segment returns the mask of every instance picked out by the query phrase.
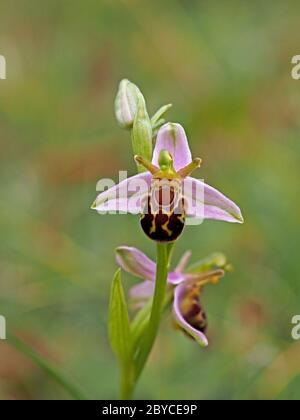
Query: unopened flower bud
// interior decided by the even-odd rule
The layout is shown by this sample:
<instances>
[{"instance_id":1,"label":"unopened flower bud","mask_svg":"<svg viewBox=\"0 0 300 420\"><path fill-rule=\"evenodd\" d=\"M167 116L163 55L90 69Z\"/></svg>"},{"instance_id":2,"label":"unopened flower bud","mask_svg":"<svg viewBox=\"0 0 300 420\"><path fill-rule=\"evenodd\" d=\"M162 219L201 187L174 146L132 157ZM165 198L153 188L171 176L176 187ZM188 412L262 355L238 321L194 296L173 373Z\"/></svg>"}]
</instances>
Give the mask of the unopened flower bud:
<instances>
[{"instance_id":1,"label":"unopened flower bud","mask_svg":"<svg viewBox=\"0 0 300 420\"><path fill-rule=\"evenodd\" d=\"M142 95L138 87L127 79L124 79L120 82L117 94L115 100L115 112L116 118L119 124L122 128L131 129L133 125L134 119L137 112L138 107L139 95L143 96Z\"/></svg>"}]
</instances>

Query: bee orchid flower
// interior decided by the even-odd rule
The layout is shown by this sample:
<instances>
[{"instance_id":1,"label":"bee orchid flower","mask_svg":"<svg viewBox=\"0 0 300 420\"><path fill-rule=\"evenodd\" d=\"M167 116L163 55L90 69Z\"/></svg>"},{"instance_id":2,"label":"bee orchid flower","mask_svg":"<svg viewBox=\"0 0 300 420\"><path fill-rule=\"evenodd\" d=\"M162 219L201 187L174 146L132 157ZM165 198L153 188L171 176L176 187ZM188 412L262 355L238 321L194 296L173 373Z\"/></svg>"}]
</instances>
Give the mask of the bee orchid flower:
<instances>
[{"instance_id":1,"label":"bee orchid flower","mask_svg":"<svg viewBox=\"0 0 300 420\"><path fill-rule=\"evenodd\" d=\"M224 257L220 263L206 265L207 270L195 272L186 268L191 255L188 250L182 257L176 268L168 273L167 279L168 287L172 297L173 315L175 323L186 333L197 341L203 348L209 344L205 334L207 327L207 318L199 299L204 286L209 283L216 284L224 274L225 266ZM143 280L144 281L132 287L129 293L130 297L133 302L138 302L143 305L153 296L155 285L156 264L142 252L136 248L125 246L121 246L116 249L116 259L119 266L125 271Z\"/></svg>"},{"instance_id":2,"label":"bee orchid flower","mask_svg":"<svg viewBox=\"0 0 300 420\"><path fill-rule=\"evenodd\" d=\"M92 207L100 213L107 212L113 212L141 214L141 225L146 234L152 239L163 242L172 242L177 238L183 229L186 217L191 218L211 219L232 222L242 223L243 219L240 209L236 204L219 191L200 180L189 176L191 172L200 166L201 159L192 157L185 132L181 125L173 123L167 123L160 128L157 135L156 144L153 152L152 163L140 156L135 156L136 163L145 167L146 171L126 179L98 195ZM157 200L157 211L153 208ZM167 204L167 211L163 210ZM166 189L168 194L163 194ZM168 182L168 188L165 187Z\"/></svg>"}]
</instances>

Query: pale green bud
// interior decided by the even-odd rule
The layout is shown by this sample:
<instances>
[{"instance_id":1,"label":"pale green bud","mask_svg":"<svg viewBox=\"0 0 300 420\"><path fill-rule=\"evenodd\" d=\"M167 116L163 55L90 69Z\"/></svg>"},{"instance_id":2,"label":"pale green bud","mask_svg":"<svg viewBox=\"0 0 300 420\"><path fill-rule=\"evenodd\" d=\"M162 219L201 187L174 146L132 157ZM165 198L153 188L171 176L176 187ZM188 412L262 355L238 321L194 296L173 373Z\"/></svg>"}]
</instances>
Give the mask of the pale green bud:
<instances>
[{"instance_id":1,"label":"pale green bud","mask_svg":"<svg viewBox=\"0 0 300 420\"><path fill-rule=\"evenodd\" d=\"M119 124L122 128L131 129L133 125L134 120L138 107L139 95L142 95L138 87L127 79L121 80L115 100L115 112L116 118Z\"/></svg>"}]
</instances>

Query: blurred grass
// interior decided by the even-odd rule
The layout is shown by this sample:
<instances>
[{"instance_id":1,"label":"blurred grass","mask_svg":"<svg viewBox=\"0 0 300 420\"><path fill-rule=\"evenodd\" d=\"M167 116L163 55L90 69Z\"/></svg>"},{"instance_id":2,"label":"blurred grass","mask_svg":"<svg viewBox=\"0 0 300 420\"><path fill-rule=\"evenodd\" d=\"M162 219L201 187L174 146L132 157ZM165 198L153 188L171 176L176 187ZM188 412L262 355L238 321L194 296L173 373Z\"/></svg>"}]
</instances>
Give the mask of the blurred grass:
<instances>
[{"instance_id":1,"label":"blurred grass","mask_svg":"<svg viewBox=\"0 0 300 420\"><path fill-rule=\"evenodd\" d=\"M128 216L109 216L103 218L88 209L95 196L95 183L102 177L116 177L119 168L135 171L128 135L117 127L113 114L113 101L119 79L127 77L141 86L152 113L163 103L172 102L174 106L169 114L171 120L181 122L186 128L194 155L203 157L204 163L198 175L240 204L246 221L243 227L207 221L198 228L188 227L177 246L175 260L187 247L193 251L194 260L219 249L227 254L236 268L220 285L206 289L204 302L209 318L210 347L204 351L170 327L171 321L166 321L137 394L138 398L275 398L284 390L286 398L294 396L288 385L300 370L299 342L291 341L291 316L300 312L300 288L298 271L300 183L299 144L300 84L290 77L291 57L299 53L298 36L300 4L295 1L212 2L173 0L158 3L137 0L69 2L28 0L2 2L0 20L0 53L5 55L8 65L7 81L0 81L0 274L0 313L6 316L8 328L57 365L92 398L115 398L117 386L116 364L107 343L106 316L110 284L115 268L113 249L120 244L136 245L153 257L155 248L140 231L137 218ZM41 371L5 343L0 342L0 398L65 398L66 394ZM126 276L128 286L135 281Z\"/></svg>"}]
</instances>

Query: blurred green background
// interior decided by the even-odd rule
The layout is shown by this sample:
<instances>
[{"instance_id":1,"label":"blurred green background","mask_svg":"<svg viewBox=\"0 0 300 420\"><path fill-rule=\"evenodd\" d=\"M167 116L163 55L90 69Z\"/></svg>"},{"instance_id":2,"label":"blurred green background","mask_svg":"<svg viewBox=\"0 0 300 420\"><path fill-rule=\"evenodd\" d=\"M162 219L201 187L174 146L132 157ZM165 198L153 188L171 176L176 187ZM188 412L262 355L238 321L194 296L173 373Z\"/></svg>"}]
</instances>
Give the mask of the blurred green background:
<instances>
[{"instance_id":1,"label":"blurred green background","mask_svg":"<svg viewBox=\"0 0 300 420\"><path fill-rule=\"evenodd\" d=\"M171 121L180 122L186 129L194 156L202 156L204 163L197 175L222 191L241 206L245 220L243 226L209 221L198 227L187 227L176 248L174 263L186 248L193 250L193 261L214 251L224 251L236 269L216 287L208 287L202 300L208 315L210 346L205 351L172 327L171 320L166 319L136 394L136 398L171 399L214 399L300 397L299 391L300 343L291 339L291 317L300 313L299 253L300 159L300 82L291 78L291 57L299 53L299 25L300 3L296 1L226 1L166 0L162 2L116 0L72 1L6 0L1 3L0 28L0 51L7 59L7 80L0 80L0 189L0 314L7 318L7 332L19 337L82 389L89 398L117 398L118 374L116 364L108 343L106 330L107 308L110 283L115 270L114 247L123 244L139 247L151 257L155 256L155 245L143 235L136 216L100 216L88 208L96 196L95 183L102 177L116 178L119 168L135 173L128 133L119 128L114 120L113 103L119 80L126 77L139 85L146 97L151 115L162 104L172 102L174 106L167 116ZM43 399L70 398L69 394L43 371L8 342L0 341L0 399ZM125 274L123 279L127 289L136 280Z\"/></svg>"}]
</instances>

